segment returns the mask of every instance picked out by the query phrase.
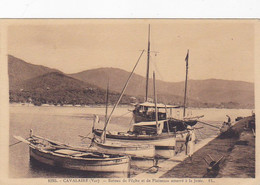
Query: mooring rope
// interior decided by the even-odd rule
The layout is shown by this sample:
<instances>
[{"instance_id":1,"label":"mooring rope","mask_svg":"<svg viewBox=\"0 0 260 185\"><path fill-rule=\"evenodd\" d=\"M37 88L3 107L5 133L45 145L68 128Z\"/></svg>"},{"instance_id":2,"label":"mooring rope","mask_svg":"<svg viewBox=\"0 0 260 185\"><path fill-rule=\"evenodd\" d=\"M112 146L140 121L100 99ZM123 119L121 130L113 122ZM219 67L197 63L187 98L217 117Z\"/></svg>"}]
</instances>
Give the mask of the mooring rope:
<instances>
[{"instance_id":1,"label":"mooring rope","mask_svg":"<svg viewBox=\"0 0 260 185\"><path fill-rule=\"evenodd\" d=\"M9 147L11 147L15 145L23 142L24 141L19 141L15 143L9 145ZM29 138L24 139L27 140Z\"/></svg>"},{"instance_id":2,"label":"mooring rope","mask_svg":"<svg viewBox=\"0 0 260 185\"><path fill-rule=\"evenodd\" d=\"M132 112L129 111L117 117L118 118L120 118Z\"/></svg>"},{"instance_id":3,"label":"mooring rope","mask_svg":"<svg viewBox=\"0 0 260 185\"><path fill-rule=\"evenodd\" d=\"M9 147L13 146L22 142L23 141L19 141L15 143L9 145Z\"/></svg>"}]
</instances>

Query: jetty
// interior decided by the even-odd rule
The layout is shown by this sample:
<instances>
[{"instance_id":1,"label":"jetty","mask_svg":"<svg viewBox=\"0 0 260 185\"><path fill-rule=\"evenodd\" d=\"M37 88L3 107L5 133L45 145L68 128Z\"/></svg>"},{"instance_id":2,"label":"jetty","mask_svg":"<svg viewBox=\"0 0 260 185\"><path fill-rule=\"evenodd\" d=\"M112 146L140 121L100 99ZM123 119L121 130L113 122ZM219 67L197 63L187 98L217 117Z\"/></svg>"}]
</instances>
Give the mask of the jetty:
<instances>
[{"instance_id":1,"label":"jetty","mask_svg":"<svg viewBox=\"0 0 260 185\"><path fill-rule=\"evenodd\" d=\"M254 127L252 130L252 123L254 124L255 120L255 116L249 116L238 121L231 127L229 131L220 135L202 140L195 145L195 151L192 157L192 162L183 152L169 159L158 163L153 170L150 169L135 176L135 178L215 178L213 177L222 178L229 178L231 177L236 178L240 177L247 178L255 178L255 134ZM213 167L217 165L217 169ZM217 164L213 164L217 162Z\"/></svg>"}]
</instances>

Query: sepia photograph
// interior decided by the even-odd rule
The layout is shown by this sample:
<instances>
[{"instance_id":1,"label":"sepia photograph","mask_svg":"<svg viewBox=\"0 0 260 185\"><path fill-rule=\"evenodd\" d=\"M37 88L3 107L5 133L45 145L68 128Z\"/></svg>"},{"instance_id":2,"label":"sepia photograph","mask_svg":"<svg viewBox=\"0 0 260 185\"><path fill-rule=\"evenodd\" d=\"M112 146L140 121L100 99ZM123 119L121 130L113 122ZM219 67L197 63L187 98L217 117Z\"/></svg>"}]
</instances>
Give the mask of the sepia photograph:
<instances>
[{"instance_id":1,"label":"sepia photograph","mask_svg":"<svg viewBox=\"0 0 260 185\"><path fill-rule=\"evenodd\" d=\"M12 20L6 27L6 57L8 70L9 116L9 129L8 178L14 179L25 178L44 178L56 180L62 178L105 178L117 179L124 178L136 180L141 178L154 179L150 182L185 182L185 178L213 179L228 178L239 178L256 179L256 159L255 94L255 20L221 19L81 19L62 20L56 19L32 20Z\"/></svg>"}]
</instances>

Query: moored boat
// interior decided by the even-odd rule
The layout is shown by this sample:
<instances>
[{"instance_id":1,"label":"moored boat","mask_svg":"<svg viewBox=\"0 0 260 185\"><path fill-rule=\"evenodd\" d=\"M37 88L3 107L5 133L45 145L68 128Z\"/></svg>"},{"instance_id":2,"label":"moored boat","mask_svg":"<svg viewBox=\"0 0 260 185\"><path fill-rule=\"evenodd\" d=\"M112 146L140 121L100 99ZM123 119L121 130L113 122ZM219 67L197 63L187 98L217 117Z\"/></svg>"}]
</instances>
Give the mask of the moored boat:
<instances>
[{"instance_id":1,"label":"moored boat","mask_svg":"<svg viewBox=\"0 0 260 185\"><path fill-rule=\"evenodd\" d=\"M93 128L97 119L95 118L93 123L93 127L92 132L93 130L94 137L93 144L97 135L101 138L97 143L104 147L104 143L106 143L107 138L116 141L121 144L121 148L123 149L123 143L127 142L137 144L152 144L157 149L175 149L176 142L180 139L183 140L187 132L186 131L182 132L177 132L171 133L168 128L168 133L163 133L164 124L168 125L166 120L158 120L159 115L157 108L157 99L155 83L155 73L153 73L154 91L155 112L154 113L155 117L155 121L150 122L150 121L134 124L131 131L124 133L120 133L112 134L107 131L107 126L111 119L113 112L119 103L135 68L138 62L137 62L125 85L117 102L113 108L108 119L105 119L105 124L103 130ZM111 144L105 147L110 147L111 150L114 149L113 145Z\"/></svg>"},{"instance_id":2,"label":"moored boat","mask_svg":"<svg viewBox=\"0 0 260 185\"><path fill-rule=\"evenodd\" d=\"M74 147L56 142L43 138L39 136L32 135L28 138L24 139L18 136L13 136L17 139L29 145L30 158L47 165L71 170L87 171L100 172L121 172L125 173L130 171L130 157L125 155L102 153L88 148Z\"/></svg>"},{"instance_id":3,"label":"moored boat","mask_svg":"<svg viewBox=\"0 0 260 185\"><path fill-rule=\"evenodd\" d=\"M163 131L164 132L168 132L168 129L172 132L178 131L182 131L186 130L188 125L190 126L194 126L198 123L196 119L200 117L196 117L193 119L189 118L183 119L178 119L173 116L174 109L178 109L181 107L179 106L171 105L159 104L157 105L158 113L158 119L159 121L164 120ZM148 122L155 121L155 104L150 102L143 102L145 103L136 104L134 109L133 112L134 121L136 125L140 124L141 126L142 122Z\"/></svg>"},{"instance_id":4,"label":"moored boat","mask_svg":"<svg viewBox=\"0 0 260 185\"><path fill-rule=\"evenodd\" d=\"M182 131L187 129L187 126L193 126L197 124L197 119L203 117L203 116L190 117L186 117L186 104L187 95L186 97L187 92L188 72L188 71L189 49L188 51L185 59L186 63L186 68L185 89L184 95L183 114L183 118L180 119L176 118L176 115L173 116L172 112L173 109L177 109L181 107L182 106L174 105L157 104L158 114L158 120L167 120L167 126L165 123L164 127L163 132L167 132ZM155 121L155 104L148 101L148 94L149 76L150 54L150 26L149 24L148 37L147 62L146 81L146 87L145 102L136 104L134 110L133 109L134 122L137 123L149 121Z\"/></svg>"},{"instance_id":5,"label":"moored boat","mask_svg":"<svg viewBox=\"0 0 260 185\"><path fill-rule=\"evenodd\" d=\"M185 136L186 136L187 132L185 131L163 133L163 131L165 121L167 125L167 120L158 120L157 101L155 88L155 73L153 74L154 90L155 113L155 121L146 122L142 122L137 124L132 125L132 131L126 132L119 132L121 133L115 132L111 133L107 131L106 132L107 125L109 122L111 118L113 111L118 103L119 103L120 99L118 101L111 113L108 120L106 122L103 130L98 129L94 129L95 122L98 120L94 119L93 128L93 132L94 136L99 136L101 141L99 142L104 144L106 140L115 141L119 142L120 143L124 143L129 142L127 143L144 144L150 144L154 145L156 149L175 149L176 142L179 140L184 140ZM122 92L124 92L125 86ZM126 85L129 82L127 81ZM112 149L112 145L110 145L111 147Z\"/></svg>"},{"instance_id":6,"label":"moored boat","mask_svg":"<svg viewBox=\"0 0 260 185\"><path fill-rule=\"evenodd\" d=\"M130 155L132 159L133 158L146 158L144 159L154 158L155 154L155 146L147 143L143 144L137 143L136 144L132 143L127 143L117 142L112 140L108 140L104 143L103 143L99 140L96 138L95 138L92 143L94 147L103 152L121 154Z\"/></svg>"},{"instance_id":7,"label":"moored boat","mask_svg":"<svg viewBox=\"0 0 260 185\"><path fill-rule=\"evenodd\" d=\"M106 138L107 141L124 143L143 144L147 144L154 145L156 150L157 149L175 149L176 142L178 142L178 140L185 140L187 133L186 131L181 131L177 133L162 133L158 135L154 134L150 135L146 134L136 134L132 132L111 132L107 131ZM94 129L93 134L94 132L95 136L101 137L103 131L99 129Z\"/></svg>"},{"instance_id":8,"label":"moored boat","mask_svg":"<svg viewBox=\"0 0 260 185\"><path fill-rule=\"evenodd\" d=\"M109 117L107 118L108 97L108 93L109 85L107 87L106 108L106 112L104 129L101 132L100 137L95 137L95 134L94 134L91 145L92 145L102 152L106 152L113 153L129 155L132 157L137 158L154 158L155 154L155 149L154 145L149 144L145 144L135 143L137 144L128 143L112 142L108 142L106 139L106 130L109 123L111 119L113 113L120 101L126 88L129 81L144 51L144 49L138 59L136 64L125 85L116 104L114 106L111 112ZM95 132L95 124L98 120L97 121L97 116L94 117L93 128L93 132Z\"/></svg>"},{"instance_id":9,"label":"moored boat","mask_svg":"<svg viewBox=\"0 0 260 185\"><path fill-rule=\"evenodd\" d=\"M105 119L105 125L103 130L93 128L94 137L99 136L101 141L96 142L104 147L107 140L114 141L121 143L126 143L126 142L138 144L150 144L154 145L156 149L164 149L175 148L176 144L179 140L183 141L186 136L187 132L187 124L193 126L198 122L195 120L187 120L187 118L184 120L178 120L174 118L170 118L167 108L179 108L179 106L168 106L164 104L157 104L157 99L155 83L155 73L153 74L154 92L154 103L148 102L148 92L149 70L150 44L150 25L149 28L148 44L147 57L146 95L145 101L146 102L142 104L144 109L142 113L139 111L141 111L137 105L133 113L135 123L132 126L132 130L127 132L122 133L109 133L107 130L107 126L111 119L111 117L121 98L135 69L142 54L140 56L135 66L127 80L121 93L120 97L115 105L112 110L108 119ZM163 113L157 109L164 110L166 111ZM149 107L151 107L151 111L147 112ZM111 149L114 148L111 143L110 145Z\"/></svg>"}]
</instances>

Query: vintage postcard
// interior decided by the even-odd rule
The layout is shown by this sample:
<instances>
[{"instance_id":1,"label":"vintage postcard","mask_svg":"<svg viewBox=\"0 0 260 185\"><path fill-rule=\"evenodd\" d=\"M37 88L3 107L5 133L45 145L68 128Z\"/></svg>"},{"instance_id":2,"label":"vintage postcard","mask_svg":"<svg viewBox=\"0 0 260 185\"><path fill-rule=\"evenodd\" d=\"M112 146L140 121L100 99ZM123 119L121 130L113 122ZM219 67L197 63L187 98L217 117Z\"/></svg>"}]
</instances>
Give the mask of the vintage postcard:
<instances>
[{"instance_id":1,"label":"vintage postcard","mask_svg":"<svg viewBox=\"0 0 260 185\"><path fill-rule=\"evenodd\" d=\"M14 184L21 180L26 184L52 184L72 184L76 183L95 184L221 184L224 178L226 183L255 184L259 179L257 171L259 158L256 137L256 119L258 99L257 83L259 74L259 21L252 19L130 19L42 19L17 20L1 20L1 95L1 158L2 182Z\"/></svg>"}]
</instances>

